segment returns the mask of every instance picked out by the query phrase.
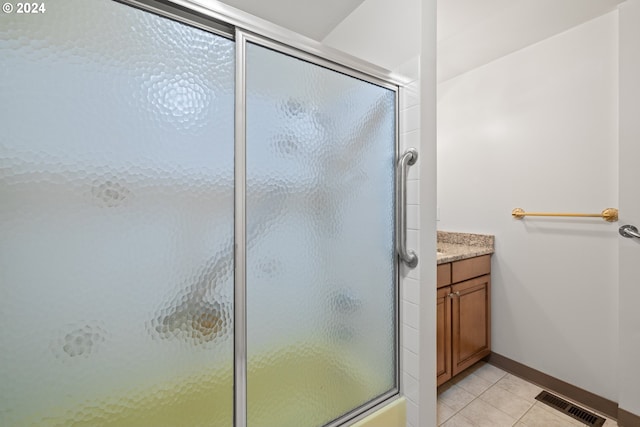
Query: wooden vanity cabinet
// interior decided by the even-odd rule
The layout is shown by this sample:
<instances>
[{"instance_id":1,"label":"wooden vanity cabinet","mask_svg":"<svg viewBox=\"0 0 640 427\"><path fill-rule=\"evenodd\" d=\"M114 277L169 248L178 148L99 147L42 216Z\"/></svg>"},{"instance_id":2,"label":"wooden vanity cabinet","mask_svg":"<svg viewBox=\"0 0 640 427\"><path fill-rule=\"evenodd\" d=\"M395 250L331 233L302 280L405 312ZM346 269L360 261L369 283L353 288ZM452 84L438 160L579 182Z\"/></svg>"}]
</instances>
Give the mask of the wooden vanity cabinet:
<instances>
[{"instance_id":1,"label":"wooden vanity cabinet","mask_svg":"<svg viewBox=\"0 0 640 427\"><path fill-rule=\"evenodd\" d=\"M452 323L451 329L452 333L452 375L454 376L490 354L490 275L489 274L455 284L451 288L453 296L451 299L452 305L451 315Z\"/></svg>"},{"instance_id":2,"label":"wooden vanity cabinet","mask_svg":"<svg viewBox=\"0 0 640 427\"><path fill-rule=\"evenodd\" d=\"M440 385L480 360L490 354L490 314L491 310L490 301L490 254L482 256L438 265L437 318L437 384Z\"/></svg>"},{"instance_id":3,"label":"wooden vanity cabinet","mask_svg":"<svg viewBox=\"0 0 640 427\"><path fill-rule=\"evenodd\" d=\"M437 386L449 380L452 376L451 337L451 303L449 295L451 294L451 287L445 287L437 290Z\"/></svg>"}]
</instances>

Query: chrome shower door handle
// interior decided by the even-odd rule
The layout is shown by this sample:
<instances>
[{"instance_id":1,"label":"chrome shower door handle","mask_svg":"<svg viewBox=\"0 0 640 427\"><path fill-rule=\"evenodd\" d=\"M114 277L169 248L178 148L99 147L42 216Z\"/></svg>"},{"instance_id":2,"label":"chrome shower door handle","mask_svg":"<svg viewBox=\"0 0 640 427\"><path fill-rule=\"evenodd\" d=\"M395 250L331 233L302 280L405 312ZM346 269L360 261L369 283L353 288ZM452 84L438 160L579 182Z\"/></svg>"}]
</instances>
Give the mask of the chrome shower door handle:
<instances>
[{"instance_id":1,"label":"chrome shower door handle","mask_svg":"<svg viewBox=\"0 0 640 427\"><path fill-rule=\"evenodd\" d=\"M626 238L640 238L640 234L635 226L631 225L624 225L619 228L619 234L622 236Z\"/></svg>"},{"instance_id":2,"label":"chrome shower door handle","mask_svg":"<svg viewBox=\"0 0 640 427\"><path fill-rule=\"evenodd\" d=\"M410 148L399 158L397 170L397 187L396 202L397 214L396 218L397 230L396 236L397 242L397 250L402 261L411 268L417 267L418 262L418 258L415 252L406 248L407 223L406 200L406 188L408 167L415 164L419 155L415 148Z\"/></svg>"}]
</instances>

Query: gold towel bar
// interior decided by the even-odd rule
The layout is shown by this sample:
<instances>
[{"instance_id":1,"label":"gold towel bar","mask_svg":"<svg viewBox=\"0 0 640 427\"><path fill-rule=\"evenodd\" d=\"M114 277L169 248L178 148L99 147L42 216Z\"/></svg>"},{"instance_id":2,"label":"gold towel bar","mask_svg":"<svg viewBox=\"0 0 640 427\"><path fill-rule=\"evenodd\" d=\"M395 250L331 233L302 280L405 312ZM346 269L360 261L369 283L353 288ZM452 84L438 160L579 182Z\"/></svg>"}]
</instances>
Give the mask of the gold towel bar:
<instances>
[{"instance_id":1,"label":"gold towel bar","mask_svg":"<svg viewBox=\"0 0 640 427\"><path fill-rule=\"evenodd\" d=\"M610 208L604 209L601 213L597 214L569 213L552 213L538 212L534 213L526 212L520 208L515 208L512 212L512 216L517 219L521 219L527 216L541 216L564 217L595 217L602 218L606 221L610 222L614 222L618 221L618 209L614 208Z\"/></svg>"}]
</instances>

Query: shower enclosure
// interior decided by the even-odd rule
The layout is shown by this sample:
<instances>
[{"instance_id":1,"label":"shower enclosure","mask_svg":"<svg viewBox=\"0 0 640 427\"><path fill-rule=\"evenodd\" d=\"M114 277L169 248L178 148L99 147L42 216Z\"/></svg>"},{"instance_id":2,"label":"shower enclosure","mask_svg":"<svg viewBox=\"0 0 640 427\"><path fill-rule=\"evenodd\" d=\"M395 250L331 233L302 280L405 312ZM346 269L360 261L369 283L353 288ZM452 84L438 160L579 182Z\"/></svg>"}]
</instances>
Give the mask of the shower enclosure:
<instances>
[{"instance_id":1,"label":"shower enclosure","mask_svg":"<svg viewBox=\"0 0 640 427\"><path fill-rule=\"evenodd\" d=\"M262 36L237 12L211 10L187 2L55 0L32 14L5 14L0 22L0 110L0 426L136 426L305 427L342 425L398 394L398 258L396 254L396 185L398 86L373 68L352 69L320 56L315 46L283 44L275 31Z\"/></svg>"}]
</instances>

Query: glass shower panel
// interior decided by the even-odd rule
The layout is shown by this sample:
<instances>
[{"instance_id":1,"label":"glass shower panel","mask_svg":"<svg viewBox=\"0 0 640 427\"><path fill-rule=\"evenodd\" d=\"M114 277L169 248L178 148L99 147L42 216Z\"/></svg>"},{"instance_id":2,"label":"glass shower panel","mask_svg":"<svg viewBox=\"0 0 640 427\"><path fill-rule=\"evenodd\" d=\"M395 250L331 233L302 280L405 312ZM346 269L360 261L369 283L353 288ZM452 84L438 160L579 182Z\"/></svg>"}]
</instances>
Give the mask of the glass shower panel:
<instances>
[{"instance_id":1,"label":"glass shower panel","mask_svg":"<svg viewBox=\"0 0 640 427\"><path fill-rule=\"evenodd\" d=\"M37 15L3 14L0 29L0 299L0 426L231 426L233 399L233 257L234 43L225 38L108 0L57 0L46 3L46 12Z\"/></svg>"},{"instance_id":2,"label":"glass shower panel","mask_svg":"<svg viewBox=\"0 0 640 427\"><path fill-rule=\"evenodd\" d=\"M248 419L250 427L307 427L324 425L396 387L396 271L394 241L395 92L390 90L248 42L246 64L247 156L247 271Z\"/></svg>"}]
</instances>

